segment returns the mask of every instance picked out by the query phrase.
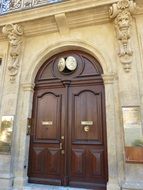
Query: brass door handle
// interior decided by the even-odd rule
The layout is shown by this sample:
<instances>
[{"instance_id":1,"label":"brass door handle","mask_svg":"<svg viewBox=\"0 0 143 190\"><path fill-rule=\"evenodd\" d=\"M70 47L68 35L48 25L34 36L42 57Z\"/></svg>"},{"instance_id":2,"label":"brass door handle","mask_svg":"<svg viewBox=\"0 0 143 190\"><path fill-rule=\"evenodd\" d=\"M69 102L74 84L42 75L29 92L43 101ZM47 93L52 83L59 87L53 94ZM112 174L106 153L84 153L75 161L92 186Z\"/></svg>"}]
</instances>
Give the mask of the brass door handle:
<instances>
[{"instance_id":1,"label":"brass door handle","mask_svg":"<svg viewBox=\"0 0 143 190\"><path fill-rule=\"evenodd\" d=\"M65 151L63 149L63 144L61 142L60 145L61 154L64 154Z\"/></svg>"},{"instance_id":2,"label":"brass door handle","mask_svg":"<svg viewBox=\"0 0 143 190\"><path fill-rule=\"evenodd\" d=\"M63 148L63 144L61 142L60 144L60 150L64 149Z\"/></svg>"}]
</instances>

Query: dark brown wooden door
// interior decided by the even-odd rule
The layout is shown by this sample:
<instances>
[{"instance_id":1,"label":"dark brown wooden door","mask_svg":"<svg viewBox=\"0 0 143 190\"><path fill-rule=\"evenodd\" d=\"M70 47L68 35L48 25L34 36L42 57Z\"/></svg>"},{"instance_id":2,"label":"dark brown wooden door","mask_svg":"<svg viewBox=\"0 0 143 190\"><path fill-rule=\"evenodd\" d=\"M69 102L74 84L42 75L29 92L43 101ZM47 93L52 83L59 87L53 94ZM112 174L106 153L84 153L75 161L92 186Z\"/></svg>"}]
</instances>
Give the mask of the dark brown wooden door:
<instances>
[{"instance_id":1,"label":"dark brown wooden door","mask_svg":"<svg viewBox=\"0 0 143 190\"><path fill-rule=\"evenodd\" d=\"M86 86L75 86L71 87L70 91L69 108L70 108L69 113L69 135L69 151L69 161L68 165L69 171L69 184L72 186L82 186L87 188L100 189L106 189L107 177L106 179L107 174L106 151L105 144L106 142L104 138L105 134L105 122L104 118L105 112L103 105L104 105L104 90L102 85L97 85L95 86L91 85ZM89 127L88 125L89 122Z\"/></svg>"},{"instance_id":2,"label":"dark brown wooden door","mask_svg":"<svg viewBox=\"0 0 143 190\"><path fill-rule=\"evenodd\" d=\"M105 190L107 182L107 161L106 138L105 110L104 93L104 86L100 76L98 75L92 76L86 74L85 68L89 73L89 68L92 72L93 69L89 63L90 67L86 66L83 70L79 65L78 69L82 69L81 73L82 77L74 78L68 77L68 76L58 79L57 78L48 80L43 79L38 81L35 89L33 105L32 128L30 141L29 170L28 172L29 182L58 185L82 187L98 190ZM39 77L44 76L47 71L47 67L44 66L40 72ZM55 59L52 64L56 64ZM49 66L49 68L55 68L53 67ZM86 78L82 76L85 74Z\"/></svg>"},{"instance_id":3,"label":"dark brown wooden door","mask_svg":"<svg viewBox=\"0 0 143 190\"><path fill-rule=\"evenodd\" d=\"M63 88L52 88L48 89L41 89L36 91L34 99L33 128L31 134L30 160L29 168L29 172L30 178L28 179L32 182L60 185L62 184L63 171L64 157L61 153L60 146L61 141L62 131L62 127L64 126L65 104L64 106L65 93Z\"/></svg>"}]
</instances>

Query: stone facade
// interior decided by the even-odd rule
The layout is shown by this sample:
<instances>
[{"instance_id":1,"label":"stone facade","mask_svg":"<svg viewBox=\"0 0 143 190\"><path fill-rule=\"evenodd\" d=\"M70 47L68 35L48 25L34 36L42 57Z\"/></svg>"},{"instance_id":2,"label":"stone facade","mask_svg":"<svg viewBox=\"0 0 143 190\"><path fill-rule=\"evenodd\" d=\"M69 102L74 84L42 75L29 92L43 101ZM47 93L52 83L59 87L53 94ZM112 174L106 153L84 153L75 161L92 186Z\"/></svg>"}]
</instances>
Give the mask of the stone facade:
<instances>
[{"instance_id":1,"label":"stone facade","mask_svg":"<svg viewBox=\"0 0 143 190\"><path fill-rule=\"evenodd\" d=\"M124 135L122 117L122 106L139 106L141 110L141 116L143 117L143 41L143 5L142 0L131 1L127 0L121 1L125 4L125 8L118 7L119 0L81 0L79 1L71 0L62 3L54 4L20 12L16 12L0 16L0 25L1 29L0 36L0 58L2 58L2 63L0 66L0 116L9 115L14 115L14 124L11 154L0 154L0 190L5 190L16 189L21 190L27 182L28 152L29 154L29 136L26 135L27 131L27 118L31 117L33 95L34 81L36 74L42 64L54 54L67 50L82 50L94 56L100 63L104 71L103 78L105 86L106 106L106 116L108 144L108 157L109 179L107 187L108 190L143 190L143 164L130 164L125 162L124 140ZM125 19L128 22L127 27L123 31L119 24ZM113 11L111 14L111 6Z\"/></svg>"}]
</instances>

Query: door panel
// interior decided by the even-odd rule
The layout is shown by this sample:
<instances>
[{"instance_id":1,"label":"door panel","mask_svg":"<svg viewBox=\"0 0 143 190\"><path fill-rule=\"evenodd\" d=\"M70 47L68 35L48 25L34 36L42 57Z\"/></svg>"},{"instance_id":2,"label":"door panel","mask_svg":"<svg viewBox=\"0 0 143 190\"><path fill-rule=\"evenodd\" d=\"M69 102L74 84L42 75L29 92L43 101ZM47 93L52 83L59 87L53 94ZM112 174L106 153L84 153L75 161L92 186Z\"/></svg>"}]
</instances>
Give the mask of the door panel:
<instances>
[{"instance_id":1,"label":"door panel","mask_svg":"<svg viewBox=\"0 0 143 190\"><path fill-rule=\"evenodd\" d=\"M48 168L47 166L47 173L56 175L60 175L60 158L59 160L60 156L60 153L59 148L48 148L47 153L47 158L49 166Z\"/></svg>"},{"instance_id":2,"label":"door panel","mask_svg":"<svg viewBox=\"0 0 143 190\"><path fill-rule=\"evenodd\" d=\"M86 176L85 175L85 171L86 173L85 168L85 150L83 149L72 149L72 159L71 164L72 162L71 171L73 176L82 177Z\"/></svg>"},{"instance_id":3,"label":"door panel","mask_svg":"<svg viewBox=\"0 0 143 190\"><path fill-rule=\"evenodd\" d=\"M73 120L74 122L72 128L74 141L76 141L77 143L78 139L81 143L81 140L89 140L94 142L94 143L98 141L100 143L102 143L102 127L98 127L101 126L102 126L102 122L101 117L98 117L102 114L101 111L101 93L94 93L94 91L89 90L85 89L87 90L82 91L81 90L79 94L73 94L73 101L72 103L74 106L72 113L73 113ZM91 125L88 133L87 133L83 130L85 125L84 126L82 125L81 124L82 121L92 121L93 123L93 125Z\"/></svg>"},{"instance_id":4,"label":"door panel","mask_svg":"<svg viewBox=\"0 0 143 190\"><path fill-rule=\"evenodd\" d=\"M39 173L43 172L44 173L45 164L44 166L45 163L44 159L45 157L45 155L44 148L42 147L33 147L32 149L32 153L34 158L32 164L33 172L38 174Z\"/></svg>"},{"instance_id":5,"label":"door panel","mask_svg":"<svg viewBox=\"0 0 143 190\"><path fill-rule=\"evenodd\" d=\"M61 124L60 126L61 113L60 108L61 110L61 97L60 95L56 95L50 92L49 93L43 94L42 95L37 97L37 104L38 110L36 118L35 134L36 138L35 140L47 140L51 139L54 140L60 137L60 130ZM49 121L49 126L48 124Z\"/></svg>"},{"instance_id":6,"label":"door panel","mask_svg":"<svg viewBox=\"0 0 143 190\"><path fill-rule=\"evenodd\" d=\"M90 171L89 176L94 177L98 178L97 177L97 176L102 177L103 177L103 173L104 167L103 168L104 164L103 166L104 160L104 151L99 149L100 150L96 149L92 149L90 150L89 151L89 163L91 163L89 171Z\"/></svg>"},{"instance_id":7,"label":"door panel","mask_svg":"<svg viewBox=\"0 0 143 190\"><path fill-rule=\"evenodd\" d=\"M33 121L33 127L31 137L30 147L29 172L29 182L42 183L61 185L62 183L62 177L64 157L61 154L60 145L61 141L62 127L64 127L64 119L60 118L62 114L64 117L64 96L65 96L63 88L50 89L39 89L35 94L34 102Z\"/></svg>"},{"instance_id":8,"label":"door panel","mask_svg":"<svg viewBox=\"0 0 143 190\"><path fill-rule=\"evenodd\" d=\"M103 116L104 112L104 89L102 85L90 86L84 86L83 87L79 86L75 86L70 88L70 106L69 106L71 110L69 114L69 133L71 133L71 150L69 153L71 159L69 159L69 172L72 165L71 170L69 177L69 184L73 186L87 186L96 189L99 184L101 189L105 189L106 184L107 180L106 175L107 177L106 162L107 158L106 157L106 142L105 133L102 131L106 132L105 125L105 121ZM83 127L87 127L85 123L89 124L89 131L85 131Z\"/></svg>"}]
</instances>

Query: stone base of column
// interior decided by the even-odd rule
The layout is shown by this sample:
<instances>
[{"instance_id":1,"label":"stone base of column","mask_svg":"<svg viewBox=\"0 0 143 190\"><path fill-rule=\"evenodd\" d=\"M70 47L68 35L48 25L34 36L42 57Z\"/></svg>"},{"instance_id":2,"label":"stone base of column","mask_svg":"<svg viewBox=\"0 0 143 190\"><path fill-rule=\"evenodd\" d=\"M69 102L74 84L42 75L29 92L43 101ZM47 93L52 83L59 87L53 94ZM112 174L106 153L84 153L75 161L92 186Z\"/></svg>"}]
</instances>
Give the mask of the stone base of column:
<instances>
[{"instance_id":1,"label":"stone base of column","mask_svg":"<svg viewBox=\"0 0 143 190\"><path fill-rule=\"evenodd\" d=\"M107 185L107 190L121 190L121 189L120 185L116 182L108 182Z\"/></svg>"},{"instance_id":2,"label":"stone base of column","mask_svg":"<svg viewBox=\"0 0 143 190\"><path fill-rule=\"evenodd\" d=\"M143 182L139 181L127 181L129 182L125 182L122 186L122 190L143 190Z\"/></svg>"},{"instance_id":3,"label":"stone base of column","mask_svg":"<svg viewBox=\"0 0 143 190\"><path fill-rule=\"evenodd\" d=\"M0 174L0 190L12 190L13 184L13 175L9 174Z\"/></svg>"},{"instance_id":4,"label":"stone base of column","mask_svg":"<svg viewBox=\"0 0 143 190\"><path fill-rule=\"evenodd\" d=\"M28 178L27 177L23 178L25 177L17 177L14 179L14 183L13 190L16 190L23 189L23 187L27 184Z\"/></svg>"}]
</instances>

